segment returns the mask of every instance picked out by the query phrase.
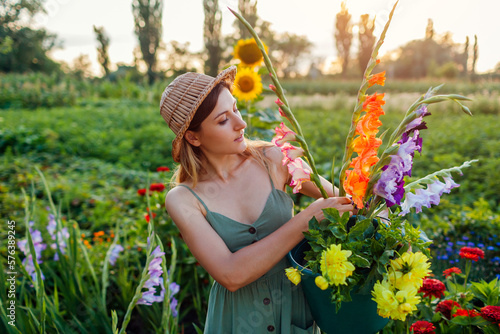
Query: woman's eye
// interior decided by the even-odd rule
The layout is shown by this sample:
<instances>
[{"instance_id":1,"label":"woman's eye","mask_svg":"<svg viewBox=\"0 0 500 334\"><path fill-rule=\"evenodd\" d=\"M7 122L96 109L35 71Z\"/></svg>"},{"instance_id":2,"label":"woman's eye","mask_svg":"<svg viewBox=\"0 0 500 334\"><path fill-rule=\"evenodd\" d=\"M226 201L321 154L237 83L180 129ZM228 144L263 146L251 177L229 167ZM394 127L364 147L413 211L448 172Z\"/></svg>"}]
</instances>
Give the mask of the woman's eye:
<instances>
[{"instance_id":1,"label":"woman's eye","mask_svg":"<svg viewBox=\"0 0 500 334\"><path fill-rule=\"evenodd\" d=\"M218 123L221 125L225 124L228 120L228 118L226 118L226 119Z\"/></svg>"}]
</instances>

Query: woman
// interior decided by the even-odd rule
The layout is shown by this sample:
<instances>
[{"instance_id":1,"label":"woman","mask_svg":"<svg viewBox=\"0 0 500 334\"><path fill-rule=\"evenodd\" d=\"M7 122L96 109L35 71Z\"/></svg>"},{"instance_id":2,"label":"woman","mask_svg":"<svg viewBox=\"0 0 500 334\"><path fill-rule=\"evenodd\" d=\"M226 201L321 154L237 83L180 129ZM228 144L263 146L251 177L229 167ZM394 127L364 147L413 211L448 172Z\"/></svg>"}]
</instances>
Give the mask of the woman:
<instances>
[{"instance_id":1,"label":"woman","mask_svg":"<svg viewBox=\"0 0 500 334\"><path fill-rule=\"evenodd\" d=\"M355 210L347 197L334 197L334 189L328 181L322 180L330 198L322 199L319 191L312 182L304 183L300 192L317 200L293 217L293 202L284 189L292 180L286 167L281 164L283 156L280 150L268 142L250 141L244 137L246 124L241 117L231 90L236 72L236 67L230 67L219 74L216 78L196 73L187 73L176 78L164 91L160 105L160 113L176 135L172 145L173 159L180 164L174 176L178 186L168 192L165 202L167 211L179 229L192 254L215 280L210 294L205 333L309 333L320 332L314 324L300 286L296 287L286 278L284 269L288 266L285 255L301 241L311 218L323 219L322 209L332 207L338 209L341 213Z\"/></svg>"}]
</instances>

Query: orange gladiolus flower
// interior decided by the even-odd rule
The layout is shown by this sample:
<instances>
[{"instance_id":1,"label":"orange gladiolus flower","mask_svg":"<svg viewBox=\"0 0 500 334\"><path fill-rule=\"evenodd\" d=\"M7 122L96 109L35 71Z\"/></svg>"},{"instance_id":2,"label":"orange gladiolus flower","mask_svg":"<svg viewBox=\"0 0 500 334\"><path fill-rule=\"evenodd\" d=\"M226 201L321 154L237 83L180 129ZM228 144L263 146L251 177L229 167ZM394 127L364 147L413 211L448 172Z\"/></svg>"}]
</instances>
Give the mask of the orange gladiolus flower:
<instances>
[{"instance_id":1,"label":"orange gladiolus flower","mask_svg":"<svg viewBox=\"0 0 500 334\"><path fill-rule=\"evenodd\" d=\"M385 82L385 71L383 71L383 72L372 75L368 78L369 87L371 87L376 84L381 85L379 86L384 86Z\"/></svg>"},{"instance_id":2,"label":"orange gladiolus flower","mask_svg":"<svg viewBox=\"0 0 500 334\"><path fill-rule=\"evenodd\" d=\"M379 116L384 114L384 111L382 110L382 106L385 105L385 101L383 99L385 95L386 94L379 94L375 93L372 95L367 96L362 108L362 109L368 113L375 113L379 115Z\"/></svg>"},{"instance_id":3,"label":"orange gladiolus flower","mask_svg":"<svg viewBox=\"0 0 500 334\"><path fill-rule=\"evenodd\" d=\"M358 153L358 155L364 154L365 155L367 154L376 155L378 149L382 143L382 140L373 136L368 137L364 136L359 136L354 139L352 145L354 152Z\"/></svg>"},{"instance_id":4,"label":"orange gladiolus flower","mask_svg":"<svg viewBox=\"0 0 500 334\"><path fill-rule=\"evenodd\" d=\"M382 124L377 115L373 113L372 113L364 115L357 124L356 128L356 132L360 134L362 134L366 136L375 136L379 131L378 127L379 128Z\"/></svg>"},{"instance_id":5,"label":"orange gladiolus flower","mask_svg":"<svg viewBox=\"0 0 500 334\"><path fill-rule=\"evenodd\" d=\"M358 208L363 208L363 201L362 201L366 191L369 179L364 175L355 173L353 170L346 170L346 179L344 182L344 188L348 194L352 195L352 199Z\"/></svg>"},{"instance_id":6,"label":"orange gladiolus flower","mask_svg":"<svg viewBox=\"0 0 500 334\"><path fill-rule=\"evenodd\" d=\"M378 156L374 155L367 155L363 156L363 155L357 157L353 159L350 166L354 168L354 171L358 173L368 177L370 167L376 164L379 160Z\"/></svg>"}]
</instances>

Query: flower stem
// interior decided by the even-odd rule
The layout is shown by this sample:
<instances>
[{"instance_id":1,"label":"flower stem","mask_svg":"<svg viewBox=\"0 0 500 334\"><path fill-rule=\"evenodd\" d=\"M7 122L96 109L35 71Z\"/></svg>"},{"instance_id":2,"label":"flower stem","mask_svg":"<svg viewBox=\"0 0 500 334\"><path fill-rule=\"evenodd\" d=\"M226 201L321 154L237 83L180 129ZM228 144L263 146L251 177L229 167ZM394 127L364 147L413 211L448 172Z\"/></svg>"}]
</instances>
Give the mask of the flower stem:
<instances>
[{"instance_id":1,"label":"flower stem","mask_svg":"<svg viewBox=\"0 0 500 334\"><path fill-rule=\"evenodd\" d=\"M326 191L323 187L313 159L303 135L300 125L293 114L284 93L282 86L278 80L276 72L272 65L271 61L265 50L264 45L251 25L238 13L228 7L229 10L236 16L238 20L242 22L254 38L263 56L265 64L270 74L272 80L276 88L275 92L277 96L283 104L281 107L287 118L300 138L298 142L304 151L304 156L312 170L311 176L311 180L317 186L321 193L323 198L328 198L328 195Z\"/></svg>"},{"instance_id":2,"label":"flower stem","mask_svg":"<svg viewBox=\"0 0 500 334\"><path fill-rule=\"evenodd\" d=\"M345 196L346 193L344 188L343 181L346 175L346 172L350 165L351 158L353 151L351 147L354 139L357 122L359 121L361 114L363 104L366 98L366 92L368 88L368 78L370 75L377 62L378 51L383 43L393 15L399 0L394 5L389 15L389 18L372 53L366 69L364 73L363 80L360 88L358 92L357 103L352 116L351 127L347 136L346 141L343 159L341 164L342 168L340 172L339 183L339 196Z\"/></svg>"}]
</instances>

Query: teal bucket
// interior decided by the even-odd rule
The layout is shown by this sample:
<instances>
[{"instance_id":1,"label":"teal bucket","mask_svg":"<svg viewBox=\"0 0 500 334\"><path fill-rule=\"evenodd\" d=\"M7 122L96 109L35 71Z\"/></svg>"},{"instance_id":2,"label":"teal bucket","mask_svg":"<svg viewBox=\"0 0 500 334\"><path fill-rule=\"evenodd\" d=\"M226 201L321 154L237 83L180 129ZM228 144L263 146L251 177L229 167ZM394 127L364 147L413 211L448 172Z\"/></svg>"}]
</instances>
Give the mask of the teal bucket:
<instances>
[{"instance_id":1,"label":"teal bucket","mask_svg":"<svg viewBox=\"0 0 500 334\"><path fill-rule=\"evenodd\" d=\"M313 274L311 270L303 267L304 252L311 249L306 239L304 240L289 252L287 256L292 266L301 270L303 274L301 284L313 317L321 330L328 334L375 334L384 328L390 319L377 315L377 303L372 300L371 294L361 294L351 293L352 302L343 302L337 314L335 304L331 302L331 288L324 290L319 289L315 284L314 280L317 274Z\"/></svg>"}]
</instances>

